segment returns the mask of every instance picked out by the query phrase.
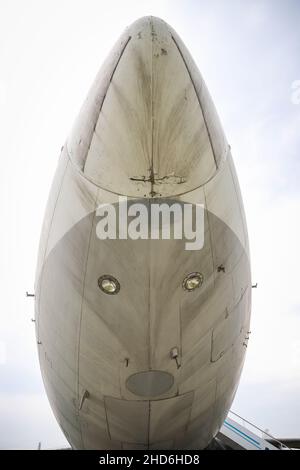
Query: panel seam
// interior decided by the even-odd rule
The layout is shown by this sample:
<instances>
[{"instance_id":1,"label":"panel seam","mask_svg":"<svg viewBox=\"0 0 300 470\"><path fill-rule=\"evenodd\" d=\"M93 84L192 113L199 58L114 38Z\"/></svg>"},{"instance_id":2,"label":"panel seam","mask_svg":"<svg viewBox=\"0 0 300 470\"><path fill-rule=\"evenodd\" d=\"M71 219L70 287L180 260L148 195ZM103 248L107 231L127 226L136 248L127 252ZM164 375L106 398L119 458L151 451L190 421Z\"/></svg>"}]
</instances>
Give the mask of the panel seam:
<instances>
[{"instance_id":1,"label":"panel seam","mask_svg":"<svg viewBox=\"0 0 300 470\"><path fill-rule=\"evenodd\" d=\"M203 108L201 102L199 94L192 76L191 72L189 68L182 52L178 44L173 35L172 34L172 39L183 61L190 78L197 98L203 118L205 126L209 140L214 160L216 168L217 169L218 169L217 158L216 160L215 150L213 146L212 139L208 126Z\"/></svg>"}]
</instances>

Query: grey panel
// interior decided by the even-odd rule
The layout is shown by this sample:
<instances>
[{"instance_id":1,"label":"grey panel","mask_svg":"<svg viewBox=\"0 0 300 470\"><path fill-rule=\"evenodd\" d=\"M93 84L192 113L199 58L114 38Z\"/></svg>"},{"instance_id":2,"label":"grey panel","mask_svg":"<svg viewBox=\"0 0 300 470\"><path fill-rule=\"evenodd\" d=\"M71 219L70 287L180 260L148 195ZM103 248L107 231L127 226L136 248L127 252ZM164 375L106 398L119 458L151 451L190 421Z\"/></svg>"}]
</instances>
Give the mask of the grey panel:
<instances>
[{"instance_id":1,"label":"grey panel","mask_svg":"<svg viewBox=\"0 0 300 470\"><path fill-rule=\"evenodd\" d=\"M150 401L150 442L153 446L161 441L166 441L174 439L186 429L189 420L193 398L193 392L187 394L164 400Z\"/></svg>"},{"instance_id":2,"label":"grey panel","mask_svg":"<svg viewBox=\"0 0 300 470\"><path fill-rule=\"evenodd\" d=\"M122 449L127 450L147 450L149 448L148 445L138 444L134 443L136 444L130 443L125 442L123 443L122 444Z\"/></svg>"},{"instance_id":3,"label":"grey panel","mask_svg":"<svg viewBox=\"0 0 300 470\"><path fill-rule=\"evenodd\" d=\"M148 444L149 412L149 401L133 401L121 400L110 397L105 397L105 405L110 436L114 440L124 441L126 439L127 443Z\"/></svg>"},{"instance_id":4,"label":"grey panel","mask_svg":"<svg viewBox=\"0 0 300 470\"><path fill-rule=\"evenodd\" d=\"M127 380L126 384L128 389L133 393L140 396L145 397L155 397L163 394L167 392L172 386L174 382L174 377L169 373L162 371L151 370L137 373L130 376Z\"/></svg>"},{"instance_id":5,"label":"grey panel","mask_svg":"<svg viewBox=\"0 0 300 470\"><path fill-rule=\"evenodd\" d=\"M197 449L205 447L211 435L212 424L213 422L214 410L216 391L216 379L214 378L197 389L194 393L194 398L188 427L185 435L181 442L184 448L193 449Z\"/></svg>"},{"instance_id":6,"label":"grey panel","mask_svg":"<svg viewBox=\"0 0 300 470\"><path fill-rule=\"evenodd\" d=\"M231 312L226 313L224 318L220 322L213 330L212 335L212 355L211 360L214 362L224 355L228 349L234 346L235 341L239 336L242 332L244 326L245 314L245 304L247 296L244 294L240 301Z\"/></svg>"}]
</instances>

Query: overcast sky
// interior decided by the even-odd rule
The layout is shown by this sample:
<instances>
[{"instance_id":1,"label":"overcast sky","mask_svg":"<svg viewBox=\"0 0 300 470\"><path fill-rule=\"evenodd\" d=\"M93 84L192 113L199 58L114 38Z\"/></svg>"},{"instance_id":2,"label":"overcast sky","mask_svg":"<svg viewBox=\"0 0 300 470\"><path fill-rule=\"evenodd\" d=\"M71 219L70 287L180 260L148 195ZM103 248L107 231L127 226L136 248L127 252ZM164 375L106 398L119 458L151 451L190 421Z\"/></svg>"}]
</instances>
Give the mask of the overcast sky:
<instances>
[{"instance_id":1,"label":"overcast sky","mask_svg":"<svg viewBox=\"0 0 300 470\"><path fill-rule=\"evenodd\" d=\"M0 0L0 124L1 146L0 196L1 212L0 249L1 270L0 385L0 448L36 448L40 440L44 448L56 448L67 444L54 418L44 391L38 363L33 322L33 300L25 298L25 290L33 291L38 244L45 207L60 150L99 67L124 28L138 17L151 14L160 17L170 23L183 39L199 67L214 100L232 151L241 186L249 230L253 280L258 283L258 289L253 290L252 331L241 381L232 409L264 429L268 428L276 437L300 436L300 247L300 154L300 68L300 0L171 0L167 1L35 0Z\"/></svg>"}]
</instances>

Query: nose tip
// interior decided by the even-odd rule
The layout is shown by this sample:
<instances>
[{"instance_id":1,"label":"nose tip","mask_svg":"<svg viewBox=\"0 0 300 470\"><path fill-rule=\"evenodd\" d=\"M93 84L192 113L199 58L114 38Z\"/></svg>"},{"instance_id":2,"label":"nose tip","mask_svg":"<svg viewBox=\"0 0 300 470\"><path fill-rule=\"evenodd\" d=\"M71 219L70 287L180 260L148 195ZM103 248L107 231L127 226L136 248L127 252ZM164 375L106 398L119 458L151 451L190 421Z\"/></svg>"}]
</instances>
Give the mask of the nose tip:
<instances>
[{"instance_id":1,"label":"nose tip","mask_svg":"<svg viewBox=\"0 0 300 470\"><path fill-rule=\"evenodd\" d=\"M226 153L226 142L212 103L201 76L184 45L172 28L159 18L151 17L143 17L132 24L123 34L98 74L74 127L68 142L68 150L71 158L88 179L104 189L133 197L172 196L193 190L213 177Z\"/></svg>"}]
</instances>

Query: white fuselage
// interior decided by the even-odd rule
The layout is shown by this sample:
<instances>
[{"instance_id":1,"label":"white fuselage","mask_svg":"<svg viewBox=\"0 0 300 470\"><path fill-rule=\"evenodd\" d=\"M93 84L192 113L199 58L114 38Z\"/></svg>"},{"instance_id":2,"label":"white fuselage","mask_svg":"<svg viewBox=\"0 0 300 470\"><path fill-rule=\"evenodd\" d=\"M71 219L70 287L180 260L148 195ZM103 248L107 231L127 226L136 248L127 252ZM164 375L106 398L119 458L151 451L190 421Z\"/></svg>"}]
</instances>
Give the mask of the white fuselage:
<instances>
[{"instance_id":1,"label":"white fuselage","mask_svg":"<svg viewBox=\"0 0 300 470\"><path fill-rule=\"evenodd\" d=\"M247 230L239 187L229 148L202 77L181 40L167 24L157 18L147 17L137 21L125 31L100 71L62 151L49 199L41 238L36 280L36 330L41 368L47 393L56 417L73 449L200 449L206 447L221 427L234 397L242 367L248 338L251 303L251 284ZM164 240L98 239L96 229L98 220L97 207L101 204L118 204L118 195L127 196L129 201L142 201L150 206L160 200L204 205L204 246L201 250L187 251L182 240ZM99 288L98 281L103 275L110 275L119 281L120 289L116 295L108 295ZM188 274L200 272L204 283L190 293L181 285Z\"/></svg>"}]
</instances>

